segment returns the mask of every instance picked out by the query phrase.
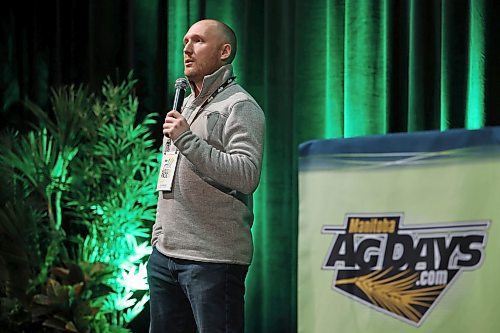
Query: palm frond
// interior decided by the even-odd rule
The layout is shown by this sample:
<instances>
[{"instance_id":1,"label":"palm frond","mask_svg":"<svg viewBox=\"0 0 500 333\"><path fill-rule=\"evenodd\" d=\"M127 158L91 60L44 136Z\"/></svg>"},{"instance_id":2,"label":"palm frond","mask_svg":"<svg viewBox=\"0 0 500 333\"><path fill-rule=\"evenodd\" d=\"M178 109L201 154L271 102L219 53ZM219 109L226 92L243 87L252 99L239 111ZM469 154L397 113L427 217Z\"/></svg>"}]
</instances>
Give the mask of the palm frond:
<instances>
[{"instance_id":1,"label":"palm frond","mask_svg":"<svg viewBox=\"0 0 500 333\"><path fill-rule=\"evenodd\" d=\"M76 147L83 139L95 136L95 120L91 111L94 97L88 91L88 89L82 86L76 88L72 85L62 87L58 89L52 89L52 94L51 101L53 106L50 113L45 111L30 101L26 101L25 104L39 120L39 124L34 124L35 128L47 128L50 134L56 138L57 144L61 147Z\"/></svg>"}]
</instances>

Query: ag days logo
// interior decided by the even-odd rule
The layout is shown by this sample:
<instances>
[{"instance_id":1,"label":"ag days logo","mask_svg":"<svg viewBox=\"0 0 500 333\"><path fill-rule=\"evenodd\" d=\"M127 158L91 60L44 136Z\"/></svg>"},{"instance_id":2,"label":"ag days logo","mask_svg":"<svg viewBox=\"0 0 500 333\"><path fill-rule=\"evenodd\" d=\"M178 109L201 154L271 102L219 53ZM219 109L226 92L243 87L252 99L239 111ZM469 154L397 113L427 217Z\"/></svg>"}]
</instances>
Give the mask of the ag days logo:
<instances>
[{"instance_id":1,"label":"ag days logo","mask_svg":"<svg viewBox=\"0 0 500 333\"><path fill-rule=\"evenodd\" d=\"M403 214L397 213L389 214L346 214L343 226L323 226L322 233L333 234L333 239L323 265L324 270L334 270L333 289L353 299L391 316L418 327L429 314L447 289L459 276L462 271L476 270L483 261L487 230L490 222L485 220L423 225L403 225Z\"/></svg>"}]
</instances>

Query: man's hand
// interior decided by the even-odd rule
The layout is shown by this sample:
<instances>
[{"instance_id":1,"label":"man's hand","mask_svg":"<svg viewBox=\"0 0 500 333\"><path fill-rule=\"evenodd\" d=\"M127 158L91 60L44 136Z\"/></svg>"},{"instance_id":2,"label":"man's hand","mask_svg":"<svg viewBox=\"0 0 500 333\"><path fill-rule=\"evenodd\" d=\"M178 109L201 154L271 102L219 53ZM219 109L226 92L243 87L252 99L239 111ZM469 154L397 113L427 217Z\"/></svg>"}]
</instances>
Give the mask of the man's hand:
<instances>
[{"instance_id":1,"label":"man's hand","mask_svg":"<svg viewBox=\"0 0 500 333\"><path fill-rule=\"evenodd\" d=\"M189 125L186 120L179 112L173 110L168 112L163 125L163 134L168 137L175 141L180 135L190 129Z\"/></svg>"}]
</instances>

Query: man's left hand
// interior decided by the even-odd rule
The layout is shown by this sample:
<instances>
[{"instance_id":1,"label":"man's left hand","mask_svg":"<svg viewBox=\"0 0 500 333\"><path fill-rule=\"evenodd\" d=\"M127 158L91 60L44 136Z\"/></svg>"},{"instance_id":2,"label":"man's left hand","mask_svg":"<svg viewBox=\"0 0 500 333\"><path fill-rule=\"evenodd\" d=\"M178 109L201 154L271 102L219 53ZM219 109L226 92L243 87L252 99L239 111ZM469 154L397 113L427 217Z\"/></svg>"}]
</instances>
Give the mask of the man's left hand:
<instances>
[{"instance_id":1,"label":"man's left hand","mask_svg":"<svg viewBox=\"0 0 500 333\"><path fill-rule=\"evenodd\" d=\"M180 113L175 110L171 110L173 111L168 112L163 125L163 134L170 138L174 141L183 133L190 129L189 125L184 117Z\"/></svg>"}]
</instances>

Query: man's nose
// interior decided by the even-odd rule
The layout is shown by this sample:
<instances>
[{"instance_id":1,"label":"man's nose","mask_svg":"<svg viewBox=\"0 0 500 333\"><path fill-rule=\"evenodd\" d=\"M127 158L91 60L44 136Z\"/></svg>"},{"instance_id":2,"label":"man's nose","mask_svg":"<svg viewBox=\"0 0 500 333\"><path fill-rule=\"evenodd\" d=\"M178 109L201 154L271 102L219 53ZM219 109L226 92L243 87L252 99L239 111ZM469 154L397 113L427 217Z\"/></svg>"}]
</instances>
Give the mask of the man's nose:
<instances>
[{"instance_id":1,"label":"man's nose","mask_svg":"<svg viewBox=\"0 0 500 333\"><path fill-rule=\"evenodd\" d=\"M186 54L191 54L192 52L192 46L190 42L189 42L185 44L183 51Z\"/></svg>"}]
</instances>

